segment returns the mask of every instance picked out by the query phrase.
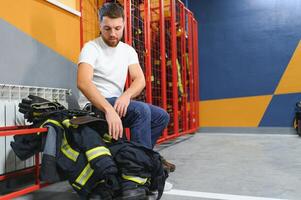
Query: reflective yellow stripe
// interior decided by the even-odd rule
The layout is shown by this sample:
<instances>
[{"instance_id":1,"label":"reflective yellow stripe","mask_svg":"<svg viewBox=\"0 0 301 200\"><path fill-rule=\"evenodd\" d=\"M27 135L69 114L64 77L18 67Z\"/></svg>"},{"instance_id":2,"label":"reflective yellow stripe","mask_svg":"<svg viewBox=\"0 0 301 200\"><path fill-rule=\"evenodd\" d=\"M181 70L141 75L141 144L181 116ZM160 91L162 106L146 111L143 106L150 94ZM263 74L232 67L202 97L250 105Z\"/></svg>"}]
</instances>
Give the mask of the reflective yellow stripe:
<instances>
[{"instance_id":1,"label":"reflective yellow stripe","mask_svg":"<svg viewBox=\"0 0 301 200\"><path fill-rule=\"evenodd\" d=\"M64 132L63 134L63 138L61 147L61 151L62 151L64 155L75 162L76 162L77 159L79 155L79 152L78 152L71 148L71 147L68 143Z\"/></svg>"},{"instance_id":2,"label":"reflective yellow stripe","mask_svg":"<svg viewBox=\"0 0 301 200\"><path fill-rule=\"evenodd\" d=\"M65 132L63 132L63 137L61 146L61 150L65 156L74 161L75 163L79 155L79 152L78 152L71 148L71 147L68 143L66 137ZM59 121L54 120L50 119L46 120L41 126L42 128L45 124L50 123L51 123L63 129L64 131L64 128ZM66 121L65 119L64 121Z\"/></svg>"},{"instance_id":3,"label":"reflective yellow stripe","mask_svg":"<svg viewBox=\"0 0 301 200\"><path fill-rule=\"evenodd\" d=\"M73 128L78 128L78 125L75 125L70 123L70 119L67 119L62 122L64 126L66 126L68 128L72 127Z\"/></svg>"},{"instance_id":4,"label":"reflective yellow stripe","mask_svg":"<svg viewBox=\"0 0 301 200\"><path fill-rule=\"evenodd\" d=\"M50 123L51 123L58 126L63 129L64 129L60 122L55 120L49 119L45 121L41 126L42 128L45 124Z\"/></svg>"},{"instance_id":5,"label":"reflective yellow stripe","mask_svg":"<svg viewBox=\"0 0 301 200\"><path fill-rule=\"evenodd\" d=\"M49 119L47 120L40 126L41 128L44 127L45 124L50 123L54 124L54 125L58 126L63 129L64 129L60 122L59 122L55 120ZM39 133L41 132L37 132L37 135L41 134Z\"/></svg>"},{"instance_id":6,"label":"reflective yellow stripe","mask_svg":"<svg viewBox=\"0 0 301 200\"><path fill-rule=\"evenodd\" d=\"M103 180L101 180L97 182L96 181L96 185L103 183L105 183L105 182L104 178Z\"/></svg>"},{"instance_id":7,"label":"reflective yellow stripe","mask_svg":"<svg viewBox=\"0 0 301 200\"><path fill-rule=\"evenodd\" d=\"M122 178L128 180L135 182L142 185L146 183L147 182L147 178L143 178L135 176L131 176L122 174Z\"/></svg>"},{"instance_id":8,"label":"reflective yellow stripe","mask_svg":"<svg viewBox=\"0 0 301 200\"><path fill-rule=\"evenodd\" d=\"M33 116L37 117L35 116L41 116L43 114L41 113L33 112Z\"/></svg>"},{"instance_id":9,"label":"reflective yellow stripe","mask_svg":"<svg viewBox=\"0 0 301 200\"><path fill-rule=\"evenodd\" d=\"M81 187L80 187L73 183L72 186L78 189L79 190L81 190Z\"/></svg>"},{"instance_id":10,"label":"reflective yellow stripe","mask_svg":"<svg viewBox=\"0 0 301 200\"><path fill-rule=\"evenodd\" d=\"M183 88L181 77L181 66L178 59L176 59L177 70L178 76L178 87L181 94L183 94L184 91Z\"/></svg>"},{"instance_id":11,"label":"reflective yellow stripe","mask_svg":"<svg viewBox=\"0 0 301 200\"><path fill-rule=\"evenodd\" d=\"M89 162L81 173L77 178L75 181L77 183L83 186L84 186L89 179L92 175L94 171L90 166Z\"/></svg>"},{"instance_id":12,"label":"reflective yellow stripe","mask_svg":"<svg viewBox=\"0 0 301 200\"><path fill-rule=\"evenodd\" d=\"M103 136L103 141L107 143L111 143L112 139L112 135L111 137L108 133L105 133Z\"/></svg>"},{"instance_id":13,"label":"reflective yellow stripe","mask_svg":"<svg viewBox=\"0 0 301 200\"><path fill-rule=\"evenodd\" d=\"M111 154L108 148L107 148L103 146L99 146L101 147L96 147L87 151L86 154L86 156L89 162L95 158L100 156L107 155L111 156Z\"/></svg>"}]
</instances>

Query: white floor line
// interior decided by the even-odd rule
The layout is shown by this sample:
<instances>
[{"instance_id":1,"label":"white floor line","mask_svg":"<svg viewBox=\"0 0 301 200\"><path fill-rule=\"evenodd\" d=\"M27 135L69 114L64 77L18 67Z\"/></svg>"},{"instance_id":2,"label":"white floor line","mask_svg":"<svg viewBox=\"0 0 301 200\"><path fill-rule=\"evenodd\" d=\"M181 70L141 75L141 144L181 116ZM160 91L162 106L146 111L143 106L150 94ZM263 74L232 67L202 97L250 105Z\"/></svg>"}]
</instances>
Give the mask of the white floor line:
<instances>
[{"instance_id":1,"label":"white floor line","mask_svg":"<svg viewBox=\"0 0 301 200\"><path fill-rule=\"evenodd\" d=\"M270 198L260 197L245 196L239 195L223 194L215 193L211 193L192 191L184 190L180 190L172 189L172 190L165 192L164 193L164 194L171 195L184 196L188 197L205 198L223 200L287 200L285 199Z\"/></svg>"},{"instance_id":2,"label":"white floor line","mask_svg":"<svg viewBox=\"0 0 301 200\"><path fill-rule=\"evenodd\" d=\"M298 138L299 136L296 134L283 134L273 133L275 134L271 133L221 133L217 132L219 133L199 133L207 136L209 135L212 136L219 136L223 135L232 136L254 136L258 137L263 136L267 136L284 137L294 137Z\"/></svg>"}]
</instances>

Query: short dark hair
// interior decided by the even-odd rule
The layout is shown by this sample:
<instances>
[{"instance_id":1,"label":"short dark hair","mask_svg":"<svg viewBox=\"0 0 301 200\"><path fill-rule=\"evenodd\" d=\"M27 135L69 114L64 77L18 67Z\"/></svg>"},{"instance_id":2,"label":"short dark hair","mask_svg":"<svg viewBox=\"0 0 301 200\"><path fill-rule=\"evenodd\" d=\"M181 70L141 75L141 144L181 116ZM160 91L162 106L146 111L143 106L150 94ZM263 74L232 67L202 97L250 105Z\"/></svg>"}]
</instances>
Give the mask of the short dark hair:
<instances>
[{"instance_id":1,"label":"short dark hair","mask_svg":"<svg viewBox=\"0 0 301 200\"><path fill-rule=\"evenodd\" d=\"M99 20L102 21L104 16L106 16L110 18L118 18L122 17L123 20L124 18L124 13L123 9L120 5L116 3L108 2L109 3L104 3L102 7L99 10Z\"/></svg>"}]
</instances>

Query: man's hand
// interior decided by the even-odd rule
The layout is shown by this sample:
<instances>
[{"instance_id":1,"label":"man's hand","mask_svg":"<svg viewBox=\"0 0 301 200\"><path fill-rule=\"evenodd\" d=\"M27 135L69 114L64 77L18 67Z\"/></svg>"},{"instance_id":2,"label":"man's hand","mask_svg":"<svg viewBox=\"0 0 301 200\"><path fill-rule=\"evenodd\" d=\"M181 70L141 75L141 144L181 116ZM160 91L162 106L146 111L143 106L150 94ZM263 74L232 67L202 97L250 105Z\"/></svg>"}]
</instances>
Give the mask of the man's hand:
<instances>
[{"instance_id":1,"label":"man's hand","mask_svg":"<svg viewBox=\"0 0 301 200\"><path fill-rule=\"evenodd\" d=\"M123 136L123 128L122 123L120 118L114 109L109 110L111 111L106 112L105 116L108 124L109 130L109 136L110 134L113 138L113 139L117 140Z\"/></svg>"},{"instance_id":2,"label":"man's hand","mask_svg":"<svg viewBox=\"0 0 301 200\"><path fill-rule=\"evenodd\" d=\"M125 93L123 93L120 97L116 99L114 106L114 108L120 117L125 117L126 113L127 113L127 109L130 102L130 96Z\"/></svg>"}]
</instances>

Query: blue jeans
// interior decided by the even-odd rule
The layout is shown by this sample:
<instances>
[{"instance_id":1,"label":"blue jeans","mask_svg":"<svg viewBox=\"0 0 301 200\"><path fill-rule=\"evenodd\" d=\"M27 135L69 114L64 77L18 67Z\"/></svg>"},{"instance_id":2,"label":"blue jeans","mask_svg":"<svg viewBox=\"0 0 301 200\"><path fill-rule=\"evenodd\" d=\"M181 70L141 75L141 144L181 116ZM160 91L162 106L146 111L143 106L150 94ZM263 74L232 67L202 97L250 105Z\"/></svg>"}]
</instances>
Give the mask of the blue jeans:
<instances>
[{"instance_id":1,"label":"blue jeans","mask_svg":"<svg viewBox=\"0 0 301 200\"><path fill-rule=\"evenodd\" d=\"M157 139L162 135L163 130L167 127L169 120L169 114L163 109L159 107L139 101L131 100L127 110L126 116L121 118L123 125L123 127L130 128L131 134L131 141L134 141L144 145L145 146L152 149L156 143ZM117 98L113 97L114 98L107 98L107 100L113 107Z\"/></svg>"}]
</instances>

